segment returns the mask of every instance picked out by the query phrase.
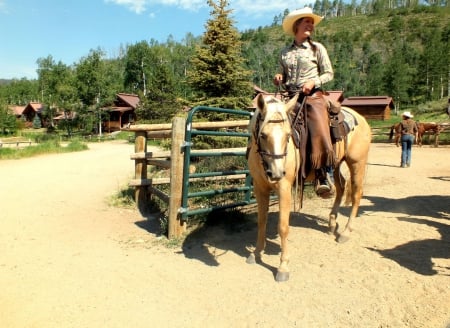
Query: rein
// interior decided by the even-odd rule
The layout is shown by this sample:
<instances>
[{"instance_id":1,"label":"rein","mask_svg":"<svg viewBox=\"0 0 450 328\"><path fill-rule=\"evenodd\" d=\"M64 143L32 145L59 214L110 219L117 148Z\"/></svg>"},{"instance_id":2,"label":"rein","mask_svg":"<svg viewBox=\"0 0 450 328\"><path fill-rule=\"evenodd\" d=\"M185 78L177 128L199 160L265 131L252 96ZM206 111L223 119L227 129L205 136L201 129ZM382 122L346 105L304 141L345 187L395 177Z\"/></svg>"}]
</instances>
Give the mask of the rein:
<instances>
[{"instance_id":1,"label":"rein","mask_svg":"<svg viewBox=\"0 0 450 328\"><path fill-rule=\"evenodd\" d=\"M287 156L287 146L286 144L286 149L284 153L280 154L275 154L269 153L261 149L259 140L260 140L259 136L260 128L260 122L265 120L261 117L261 113L259 113L258 116L256 123L255 130L255 138L256 144L258 148L257 151L261 156L262 157L268 157L276 159L280 159L286 156ZM287 120L285 119L273 119L275 120L270 120L266 121L266 124L272 124L270 123L276 124L283 123ZM266 166L264 162L264 160L263 159L264 166ZM289 139L288 137L288 143L289 141L290 137Z\"/></svg>"}]
</instances>

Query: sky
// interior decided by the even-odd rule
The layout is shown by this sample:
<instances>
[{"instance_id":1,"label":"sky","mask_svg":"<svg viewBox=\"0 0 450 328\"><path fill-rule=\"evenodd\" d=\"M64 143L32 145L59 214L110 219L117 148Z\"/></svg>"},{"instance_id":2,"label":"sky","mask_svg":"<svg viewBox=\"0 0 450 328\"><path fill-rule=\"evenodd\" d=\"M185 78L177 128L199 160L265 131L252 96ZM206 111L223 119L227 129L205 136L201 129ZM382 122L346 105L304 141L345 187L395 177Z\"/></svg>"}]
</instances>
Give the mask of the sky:
<instances>
[{"instance_id":1,"label":"sky","mask_svg":"<svg viewBox=\"0 0 450 328\"><path fill-rule=\"evenodd\" d=\"M92 50L100 49L105 52L107 58L117 58L121 47L152 39L162 43L170 38L181 43L189 32L194 36L201 36L205 31L205 25L210 16L211 9L205 0L26 0L0 0L0 79L37 79L37 59L51 56L56 63L61 62L67 65L77 63ZM271 25L275 16L283 13L285 9L293 10L304 7L307 1L283 0L229 0L228 9L232 10L231 17L234 21L234 26L240 31Z\"/></svg>"}]
</instances>

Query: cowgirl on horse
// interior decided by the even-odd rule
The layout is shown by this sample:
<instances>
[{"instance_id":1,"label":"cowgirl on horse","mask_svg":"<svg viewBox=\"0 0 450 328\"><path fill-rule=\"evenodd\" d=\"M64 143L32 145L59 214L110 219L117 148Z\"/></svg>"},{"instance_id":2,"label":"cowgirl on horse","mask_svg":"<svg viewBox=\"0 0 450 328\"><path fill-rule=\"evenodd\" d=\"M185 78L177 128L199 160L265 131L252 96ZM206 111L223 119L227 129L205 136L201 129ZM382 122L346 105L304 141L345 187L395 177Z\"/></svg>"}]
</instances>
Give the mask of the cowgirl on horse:
<instances>
[{"instance_id":1,"label":"cowgirl on horse","mask_svg":"<svg viewBox=\"0 0 450 328\"><path fill-rule=\"evenodd\" d=\"M335 163L335 155L331 141L328 110L322 110L329 105L323 94L322 86L333 79L334 73L326 48L320 43L312 40L311 36L322 18L312 12L311 8L307 7L294 11L287 15L283 22L283 30L289 35L294 36L293 42L282 50L279 59L279 71L274 77L273 81L275 85L284 87L292 97L299 92L298 104L303 103L303 98L307 96L306 105L306 114L308 118L308 130L311 150L310 159L310 164L316 175L315 190L319 196L327 198L334 194L335 190L333 175L333 170ZM298 105L295 111L302 110Z\"/></svg>"}]
</instances>

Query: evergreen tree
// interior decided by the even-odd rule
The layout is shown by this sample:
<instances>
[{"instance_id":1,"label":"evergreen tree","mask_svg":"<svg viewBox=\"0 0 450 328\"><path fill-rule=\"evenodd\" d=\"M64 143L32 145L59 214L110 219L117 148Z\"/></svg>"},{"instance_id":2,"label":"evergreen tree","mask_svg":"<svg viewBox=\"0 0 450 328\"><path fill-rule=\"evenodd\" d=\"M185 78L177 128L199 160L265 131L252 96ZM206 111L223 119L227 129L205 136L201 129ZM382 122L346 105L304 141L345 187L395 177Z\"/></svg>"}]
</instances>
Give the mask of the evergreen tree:
<instances>
[{"instance_id":1,"label":"evergreen tree","mask_svg":"<svg viewBox=\"0 0 450 328\"><path fill-rule=\"evenodd\" d=\"M38 129L42 127L42 123L40 118L38 114L36 113L33 119L32 123L32 127L36 129Z\"/></svg>"},{"instance_id":2,"label":"evergreen tree","mask_svg":"<svg viewBox=\"0 0 450 328\"><path fill-rule=\"evenodd\" d=\"M196 53L191 61L192 67L188 74L188 81L197 92L201 95L210 98L236 97L241 98L241 105L250 103L251 99L251 89L250 78L251 72L244 68L244 60L241 56L241 49L242 43L240 40L239 35L229 16L232 11L226 8L228 5L228 0L219 0L218 4L212 0L208 0L208 4L212 7L211 16L207 23L207 30L203 36L202 45L196 47Z\"/></svg>"},{"instance_id":3,"label":"evergreen tree","mask_svg":"<svg viewBox=\"0 0 450 328\"><path fill-rule=\"evenodd\" d=\"M16 119L14 115L10 110L6 104L0 103L0 134L7 135L5 134L11 133L11 134L15 132L17 128L17 124Z\"/></svg>"}]
</instances>

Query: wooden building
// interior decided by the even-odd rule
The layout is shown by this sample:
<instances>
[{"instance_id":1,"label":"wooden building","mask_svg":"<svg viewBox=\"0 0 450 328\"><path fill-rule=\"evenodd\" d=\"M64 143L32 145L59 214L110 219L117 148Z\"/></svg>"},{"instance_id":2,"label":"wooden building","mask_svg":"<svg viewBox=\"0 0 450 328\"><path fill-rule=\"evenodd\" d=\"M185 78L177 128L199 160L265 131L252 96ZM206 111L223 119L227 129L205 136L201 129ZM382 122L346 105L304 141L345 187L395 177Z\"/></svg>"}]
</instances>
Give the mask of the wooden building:
<instances>
[{"instance_id":1,"label":"wooden building","mask_svg":"<svg viewBox=\"0 0 450 328\"><path fill-rule=\"evenodd\" d=\"M342 105L352 108L367 119L380 120L386 120L390 118L391 111L394 107L394 105L392 97L386 96L361 96L359 97L350 97L346 98L342 101Z\"/></svg>"},{"instance_id":2,"label":"wooden building","mask_svg":"<svg viewBox=\"0 0 450 328\"><path fill-rule=\"evenodd\" d=\"M101 109L109 114L108 115L107 120L103 124L103 130L107 132L118 131L124 127L128 126L136 121L136 116L135 111L140 101L138 95L122 93L118 93L113 105Z\"/></svg>"},{"instance_id":3,"label":"wooden building","mask_svg":"<svg viewBox=\"0 0 450 328\"><path fill-rule=\"evenodd\" d=\"M33 126L33 122L37 114L41 122L41 126L45 126L42 118L42 114L43 106L41 103L37 102L29 102L25 107L22 112L20 116L25 122L25 127L30 128Z\"/></svg>"}]
</instances>

